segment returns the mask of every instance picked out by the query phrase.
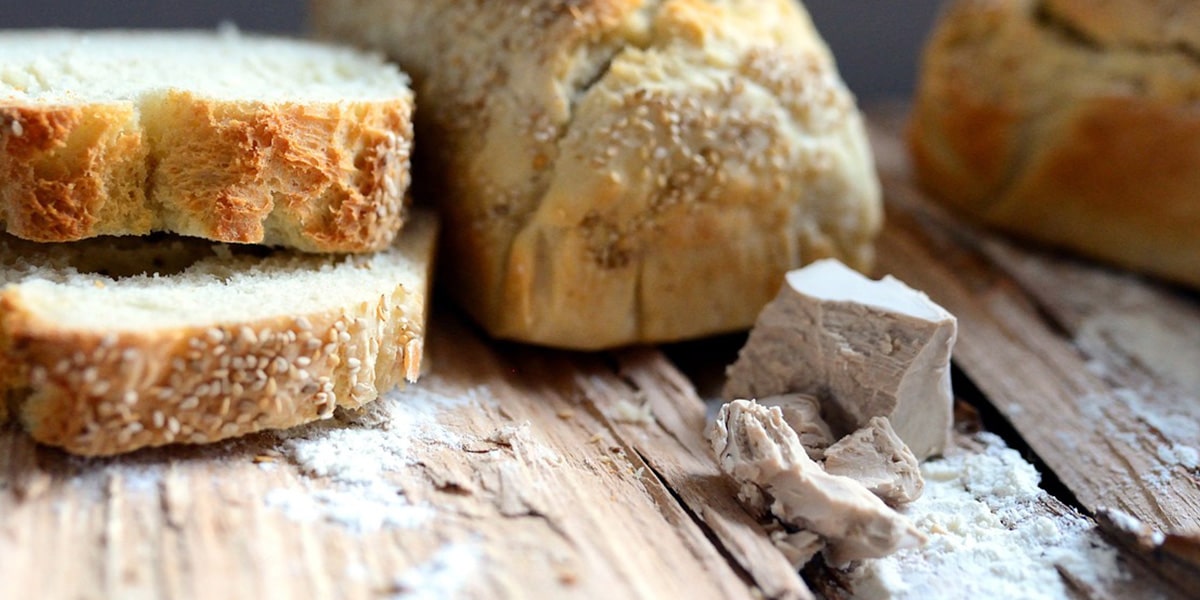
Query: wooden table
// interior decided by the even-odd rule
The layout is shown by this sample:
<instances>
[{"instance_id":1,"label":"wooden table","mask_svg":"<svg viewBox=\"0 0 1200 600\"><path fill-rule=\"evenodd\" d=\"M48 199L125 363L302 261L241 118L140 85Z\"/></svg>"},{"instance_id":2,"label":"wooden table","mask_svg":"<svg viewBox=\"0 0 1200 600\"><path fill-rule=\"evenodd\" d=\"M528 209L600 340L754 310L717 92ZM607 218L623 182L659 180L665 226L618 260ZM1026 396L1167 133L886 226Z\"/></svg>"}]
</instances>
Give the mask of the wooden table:
<instances>
[{"instance_id":1,"label":"wooden table","mask_svg":"<svg viewBox=\"0 0 1200 600\"><path fill-rule=\"evenodd\" d=\"M707 407L693 385L710 386L738 341L727 338L672 347L587 355L555 352L491 343L449 311L435 315L429 347L430 369L420 383L372 410L284 435L265 434L209 447L154 450L114 459L84 460L35 446L13 427L0 429L0 598L378 598L404 595L487 597L807 598L813 595L757 524L734 500L734 489L718 472L702 435ZM891 273L929 294L960 318L957 392L978 406L986 424L1037 461L1058 498L1046 510L1118 508L1180 537L1176 550L1127 555L1136 577L1120 590L1077 589L1082 597L1124 597L1133 590L1183 598L1198 588L1187 534L1199 529L1200 499L1195 451L1200 445L1200 311L1194 295L978 232L933 207L909 182L897 109L875 111L872 130L887 197L888 225L879 243L879 273ZM834 573L817 569L808 575L827 595L844 594ZM361 453L374 461L365 474L345 471Z\"/></svg>"}]
</instances>

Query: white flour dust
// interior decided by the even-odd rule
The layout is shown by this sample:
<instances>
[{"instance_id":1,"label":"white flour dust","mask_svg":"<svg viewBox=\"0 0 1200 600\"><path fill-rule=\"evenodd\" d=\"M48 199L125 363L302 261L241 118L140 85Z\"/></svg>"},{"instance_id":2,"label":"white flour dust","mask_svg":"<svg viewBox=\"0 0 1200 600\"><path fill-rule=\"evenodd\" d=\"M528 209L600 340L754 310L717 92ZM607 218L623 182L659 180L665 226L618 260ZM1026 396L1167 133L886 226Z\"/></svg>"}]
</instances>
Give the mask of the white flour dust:
<instances>
[{"instance_id":1,"label":"white flour dust","mask_svg":"<svg viewBox=\"0 0 1200 600\"><path fill-rule=\"evenodd\" d=\"M977 439L984 444L983 452L960 451L946 458L925 463L921 468L926 482L923 497L902 510L930 540L922 549L903 551L884 559L867 561L853 574L855 597L911 599L946 597L982 599L1063 599L1072 598L1055 565L1059 565L1090 585L1128 576L1120 571L1116 551L1101 540L1090 522L1073 514L1049 517L1041 506L1046 494L1037 486L1040 478L1035 468L993 434L979 434Z\"/></svg>"},{"instance_id":2,"label":"white flour dust","mask_svg":"<svg viewBox=\"0 0 1200 600\"><path fill-rule=\"evenodd\" d=\"M460 594L467 583L474 578L484 559L481 547L475 544L461 542L445 546L426 562L403 574L395 580L396 593L392 596L392 600L438 600L455 597Z\"/></svg>"},{"instance_id":3,"label":"white flour dust","mask_svg":"<svg viewBox=\"0 0 1200 600\"><path fill-rule=\"evenodd\" d=\"M461 435L439 423L438 415L453 407L491 401L485 389L470 389L452 396L432 391L443 387L435 376L429 376L419 385L385 395L352 418L320 422L276 434L280 441L279 450L305 474L313 478L309 490L277 489L267 493L266 504L297 520L324 520L360 533L385 528L417 528L434 516L433 507L413 505L405 496L403 490L389 480L389 474L400 472L413 464L412 445L418 443L460 449L465 441Z\"/></svg>"}]
</instances>

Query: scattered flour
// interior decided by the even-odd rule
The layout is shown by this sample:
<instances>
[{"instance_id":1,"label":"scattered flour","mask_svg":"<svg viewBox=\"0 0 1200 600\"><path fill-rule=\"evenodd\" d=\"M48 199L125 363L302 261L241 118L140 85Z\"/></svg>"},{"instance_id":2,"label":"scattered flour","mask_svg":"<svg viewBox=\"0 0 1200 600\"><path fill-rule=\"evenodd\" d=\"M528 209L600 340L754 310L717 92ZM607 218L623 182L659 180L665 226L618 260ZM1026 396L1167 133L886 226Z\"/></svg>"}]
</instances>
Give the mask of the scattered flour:
<instances>
[{"instance_id":1,"label":"scattered flour","mask_svg":"<svg viewBox=\"0 0 1200 600\"><path fill-rule=\"evenodd\" d=\"M323 520L361 533L386 528L417 528L434 517L432 507L413 505L387 476L411 466L414 461L411 449L415 442L461 448L466 441L460 434L439 423L438 415L448 409L472 403L489 402L490 398L481 387L450 396L431 391L443 387L435 376L429 376L421 385L388 394L371 404L348 422L337 420L325 421L278 433L280 451L306 475L324 480L327 485L311 485L308 491L281 488L269 492L265 500L267 505L296 520Z\"/></svg>"},{"instance_id":2,"label":"scattered flour","mask_svg":"<svg viewBox=\"0 0 1200 600\"><path fill-rule=\"evenodd\" d=\"M1157 454L1161 461L1169 465L1178 465L1190 470L1193 470L1200 466L1200 453L1193 447L1176 444L1169 445L1161 445L1158 447Z\"/></svg>"},{"instance_id":3,"label":"scattered flour","mask_svg":"<svg viewBox=\"0 0 1200 600\"><path fill-rule=\"evenodd\" d=\"M290 489L276 489L268 492L265 499L266 505L278 509L289 518L299 521L313 521L322 520L342 526L356 533L366 533L383 529L413 529L421 527L433 518L435 512L431 507L411 505L399 492L386 485L375 485L351 490L326 489L305 491Z\"/></svg>"},{"instance_id":4,"label":"scattered flour","mask_svg":"<svg viewBox=\"0 0 1200 600\"><path fill-rule=\"evenodd\" d=\"M1045 495L1039 487L1038 471L994 435L984 433L976 438L985 445L982 452L961 451L944 459L927 462L921 467L926 483L922 497L902 510L930 540L922 549L901 551L887 558L864 562L852 575L855 598L913 598L957 597L978 600L993 598L1064 599L1072 597L1055 566L1060 565L1085 582L1093 584L1125 577L1118 566L1116 550L1101 541L1090 522L1075 515L1048 517L1038 508Z\"/></svg>"},{"instance_id":5,"label":"scattered flour","mask_svg":"<svg viewBox=\"0 0 1200 600\"><path fill-rule=\"evenodd\" d=\"M395 580L396 593L391 597L396 600L439 600L459 595L481 566L484 558L482 550L478 545L467 543L457 543L445 546L440 550L427 562L407 572Z\"/></svg>"}]
</instances>

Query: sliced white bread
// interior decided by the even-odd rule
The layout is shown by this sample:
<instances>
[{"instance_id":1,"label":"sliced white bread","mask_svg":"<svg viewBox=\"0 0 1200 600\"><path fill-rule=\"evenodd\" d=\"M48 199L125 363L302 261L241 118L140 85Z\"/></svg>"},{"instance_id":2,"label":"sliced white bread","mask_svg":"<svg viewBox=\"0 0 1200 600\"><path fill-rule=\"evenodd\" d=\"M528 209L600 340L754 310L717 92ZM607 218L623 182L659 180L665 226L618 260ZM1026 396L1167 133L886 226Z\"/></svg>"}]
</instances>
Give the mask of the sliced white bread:
<instances>
[{"instance_id":1,"label":"sliced white bread","mask_svg":"<svg viewBox=\"0 0 1200 600\"><path fill-rule=\"evenodd\" d=\"M232 30L207 32L53 31L0 31L0 221L10 234L34 241L73 241L101 235L140 235L161 230L218 241L280 245L313 252L364 252L387 248L402 226L409 177L413 100L406 75L377 56L335 46L299 40L244 35Z\"/></svg>"},{"instance_id":2,"label":"sliced white bread","mask_svg":"<svg viewBox=\"0 0 1200 600\"><path fill-rule=\"evenodd\" d=\"M0 371L11 411L38 441L82 455L106 455L170 443L204 443L266 429L284 428L332 415L336 407L357 408L420 372L436 222L431 214L416 212L396 245L380 253L357 255L315 255L181 239L150 241L127 238L106 238L68 244L35 244L7 237L0 241Z\"/></svg>"}]
</instances>

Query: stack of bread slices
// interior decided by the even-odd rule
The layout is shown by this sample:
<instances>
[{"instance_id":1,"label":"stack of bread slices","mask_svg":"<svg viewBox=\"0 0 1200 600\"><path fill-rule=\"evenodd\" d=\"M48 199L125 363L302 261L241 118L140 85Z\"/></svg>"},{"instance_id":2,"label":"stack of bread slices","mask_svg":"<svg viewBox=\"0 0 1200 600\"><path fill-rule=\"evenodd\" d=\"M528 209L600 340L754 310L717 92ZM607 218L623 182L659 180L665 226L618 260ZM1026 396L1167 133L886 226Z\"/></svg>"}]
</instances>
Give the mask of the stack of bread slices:
<instances>
[{"instance_id":1,"label":"stack of bread slices","mask_svg":"<svg viewBox=\"0 0 1200 600\"><path fill-rule=\"evenodd\" d=\"M358 407L420 372L428 287L436 224L432 217L407 208L413 100L406 75L376 56L313 42L242 35L235 31L192 33L7 31L0 47L0 219L6 232L0 240L0 382L6 394L0 416L18 419L36 440L77 454L104 455L171 443L202 443L330 416L337 407Z\"/></svg>"}]
</instances>

